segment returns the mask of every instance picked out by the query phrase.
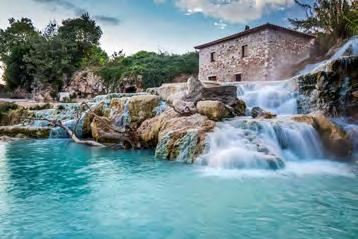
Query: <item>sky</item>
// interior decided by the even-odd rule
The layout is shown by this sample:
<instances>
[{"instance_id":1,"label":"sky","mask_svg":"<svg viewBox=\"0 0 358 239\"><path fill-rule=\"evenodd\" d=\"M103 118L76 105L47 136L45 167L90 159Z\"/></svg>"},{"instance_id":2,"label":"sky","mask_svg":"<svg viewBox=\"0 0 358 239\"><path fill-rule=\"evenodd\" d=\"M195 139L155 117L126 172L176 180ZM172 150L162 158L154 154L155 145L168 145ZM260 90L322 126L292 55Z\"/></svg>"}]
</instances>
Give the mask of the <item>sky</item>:
<instances>
[{"instance_id":1,"label":"sky","mask_svg":"<svg viewBox=\"0 0 358 239\"><path fill-rule=\"evenodd\" d=\"M156 51L166 51L172 53L183 53L194 50L194 46L222 37L242 31L246 25L252 27L269 22L284 26L289 26L288 18L302 17L304 12L294 4L294 0L0 0L0 28L6 28L10 17L18 18L25 17L31 18L38 29L42 31L51 19L59 23L64 19L79 16L82 12L87 12L96 20L103 30L103 34L100 45L110 54L116 51L123 50L127 55L132 54L140 50Z\"/></svg>"}]
</instances>

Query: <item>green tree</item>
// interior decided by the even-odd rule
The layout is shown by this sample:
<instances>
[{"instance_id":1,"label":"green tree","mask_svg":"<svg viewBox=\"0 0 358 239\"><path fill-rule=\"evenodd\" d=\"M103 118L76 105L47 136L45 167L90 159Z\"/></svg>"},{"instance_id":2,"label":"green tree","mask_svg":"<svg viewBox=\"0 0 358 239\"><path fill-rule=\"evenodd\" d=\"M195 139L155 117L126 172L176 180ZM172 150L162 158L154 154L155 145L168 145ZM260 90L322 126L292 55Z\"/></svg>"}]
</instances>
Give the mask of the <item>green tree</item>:
<instances>
[{"instance_id":1,"label":"green tree","mask_svg":"<svg viewBox=\"0 0 358 239\"><path fill-rule=\"evenodd\" d=\"M333 45L341 42L354 34L354 32L349 29L350 24L356 22L357 15L352 13L357 10L357 4L352 4L351 0L314 0L312 4L303 2L300 0L295 0L296 3L306 11L306 19L289 19L290 23L296 28L316 35L317 39L316 43L318 48L321 53L325 52Z\"/></svg>"},{"instance_id":2,"label":"green tree","mask_svg":"<svg viewBox=\"0 0 358 239\"><path fill-rule=\"evenodd\" d=\"M65 40L57 36L49 39L43 37L39 38L35 41L31 42L31 46L30 51L26 54L24 59L27 67L26 70L33 77L36 86L39 86L48 84L52 86L55 91L59 91L63 85L66 80L70 77L76 68L72 63L73 62L73 58L76 53L76 44L68 40Z\"/></svg>"},{"instance_id":3,"label":"green tree","mask_svg":"<svg viewBox=\"0 0 358 239\"><path fill-rule=\"evenodd\" d=\"M74 63L77 67L81 67L82 60L87 53L91 52L91 47L99 45L99 41L102 35L102 31L100 27L96 25L95 20L91 19L88 13L84 13L83 15L78 18L67 19L62 22L62 25L58 29L58 33L59 37L67 41L70 41L76 43L77 51L74 58L73 57Z\"/></svg>"},{"instance_id":4,"label":"green tree","mask_svg":"<svg viewBox=\"0 0 358 239\"><path fill-rule=\"evenodd\" d=\"M141 51L127 57L122 54L111 59L110 62L100 69L99 72L102 77L111 87L113 89L117 88L121 83L122 79L126 77L135 78L139 75L142 75L143 86L146 88L159 86L164 83L172 82L175 77L184 74L198 74L198 53L194 52L181 55Z\"/></svg>"},{"instance_id":5,"label":"green tree","mask_svg":"<svg viewBox=\"0 0 358 239\"><path fill-rule=\"evenodd\" d=\"M12 90L20 86L26 89L26 90L30 90L30 87L33 81L33 78L26 69L27 67L25 62L24 57L30 50L29 42L39 37L39 33L35 29L33 25L31 20L27 18L21 18L19 21L12 18L9 21L9 26L5 30L1 29L0 32L0 60L4 63L5 67L4 75L4 79L7 83L7 87Z\"/></svg>"}]
</instances>

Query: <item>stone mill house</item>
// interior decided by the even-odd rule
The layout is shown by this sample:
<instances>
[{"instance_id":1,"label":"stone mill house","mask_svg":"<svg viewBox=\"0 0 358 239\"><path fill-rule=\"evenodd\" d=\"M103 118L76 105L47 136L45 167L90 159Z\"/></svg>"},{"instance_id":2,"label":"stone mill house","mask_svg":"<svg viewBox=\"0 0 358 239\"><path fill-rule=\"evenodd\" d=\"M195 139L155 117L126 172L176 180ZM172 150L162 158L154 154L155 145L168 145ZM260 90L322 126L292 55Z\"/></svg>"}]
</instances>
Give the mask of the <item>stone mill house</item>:
<instances>
[{"instance_id":1,"label":"stone mill house","mask_svg":"<svg viewBox=\"0 0 358 239\"><path fill-rule=\"evenodd\" d=\"M223 82L244 81L256 81L281 80L288 76L292 71L292 67L301 61L309 57L314 38L314 36L279 26L268 23L251 29L207 43L195 47L199 52L199 79L202 81L219 81Z\"/></svg>"}]
</instances>

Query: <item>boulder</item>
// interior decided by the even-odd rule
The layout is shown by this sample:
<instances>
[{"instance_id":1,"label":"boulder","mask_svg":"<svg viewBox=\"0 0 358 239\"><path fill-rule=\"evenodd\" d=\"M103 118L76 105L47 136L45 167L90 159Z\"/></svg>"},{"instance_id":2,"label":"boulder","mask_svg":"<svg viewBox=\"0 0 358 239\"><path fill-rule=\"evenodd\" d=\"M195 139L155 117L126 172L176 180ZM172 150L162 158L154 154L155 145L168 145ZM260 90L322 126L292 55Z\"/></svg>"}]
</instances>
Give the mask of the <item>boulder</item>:
<instances>
[{"instance_id":1,"label":"boulder","mask_svg":"<svg viewBox=\"0 0 358 239\"><path fill-rule=\"evenodd\" d=\"M230 110L226 107L224 103L223 103L219 101L207 100L205 101L200 101L197 103L197 107L198 113L199 113L206 116L210 119L215 121L219 121L230 116L231 114Z\"/></svg>"},{"instance_id":2,"label":"boulder","mask_svg":"<svg viewBox=\"0 0 358 239\"><path fill-rule=\"evenodd\" d=\"M236 116L245 116L246 114L246 104L243 100L237 99L237 100L233 102L230 106L232 107L234 112Z\"/></svg>"},{"instance_id":3,"label":"boulder","mask_svg":"<svg viewBox=\"0 0 358 239\"><path fill-rule=\"evenodd\" d=\"M164 125L168 119L175 118L179 117L179 115L173 108L169 107L167 107L165 111L161 114L153 118L148 119L143 122L137 130L137 133L140 139L143 146L148 148L156 146L158 142L159 133L161 129Z\"/></svg>"},{"instance_id":4,"label":"boulder","mask_svg":"<svg viewBox=\"0 0 358 239\"><path fill-rule=\"evenodd\" d=\"M164 100L171 103L172 102L177 99L181 99L187 90L187 84L185 83L169 83L167 84L163 84L162 86L155 88L148 88L147 91L148 93L157 95L159 96Z\"/></svg>"},{"instance_id":5,"label":"boulder","mask_svg":"<svg viewBox=\"0 0 358 239\"><path fill-rule=\"evenodd\" d=\"M84 98L93 97L97 95L105 93L107 89L106 88L102 81L102 78L93 71L88 69L84 70L75 72L73 76L69 82L65 85L64 90L64 91L69 93L71 97L77 98Z\"/></svg>"},{"instance_id":6,"label":"boulder","mask_svg":"<svg viewBox=\"0 0 358 239\"><path fill-rule=\"evenodd\" d=\"M45 127L38 127L18 126L0 126L0 136L14 137L17 138L33 138L38 139L43 138L47 138L49 137L51 132L51 128Z\"/></svg>"},{"instance_id":7,"label":"boulder","mask_svg":"<svg viewBox=\"0 0 358 239\"><path fill-rule=\"evenodd\" d=\"M319 111L327 116L334 117L342 116L351 118L354 120L358 120L358 100L357 96L358 86L358 56L349 56L340 58L329 63L320 71L304 75L298 77L298 90L299 94L298 101L298 112L302 114L306 114Z\"/></svg>"},{"instance_id":8,"label":"boulder","mask_svg":"<svg viewBox=\"0 0 358 239\"><path fill-rule=\"evenodd\" d=\"M179 99L177 99L172 102L172 106L175 110L175 111L179 113L180 115L185 116L191 115L197 113L197 109L194 102L190 102L181 100Z\"/></svg>"},{"instance_id":9,"label":"boulder","mask_svg":"<svg viewBox=\"0 0 358 239\"><path fill-rule=\"evenodd\" d=\"M82 137L86 138L87 137L91 137L92 135L91 128L91 124L95 116L95 115L100 116L104 116L105 113L104 102L100 102L100 103L92 108L91 107L91 111L88 111L85 115L83 121L82 133ZM94 114L91 113L93 112Z\"/></svg>"},{"instance_id":10,"label":"boulder","mask_svg":"<svg viewBox=\"0 0 358 239\"><path fill-rule=\"evenodd\" d=\"M194 115L183 117L170 118L165 120L162 125L158 134L158 143L156 149L156 157L160 159L175 160L181 160L187 163L194 163L195 157L203 151L205 147L205 142L206 134L212 130L215 126L215 122L210 120L206 117L199 114L194 114Z\"/></svg>"},{"instance_id":11,"label":"boulder","mask_svg":"<svg viewBox=\"0 0 358 239\"><path fill-rule=\"evenodd\" d=\"M227 105L231 105L237 101L237 90L236 86L226 85L216 85L206 86L196 78L192 77L187 81L187 92L181 100L197 103L198 101L213 100L220 101Z\"/></svg>"},{"instance_id":12,"label":"boulder","mask_svg":"<svg viewBox=\"0 0 358 239\"><path fill-rule=\"evenodd\" d=\"M33 100L40 102L53 102L56 95L56 92L51 85L44 85L38 84L32 91L32 96Z\"/></svg>"},{"instance_id":13,"label":"boulder","mask_svg":"<svg viewBox=\"0 0 358 239\"><path fill-rule=\"evenodd\" d=\"M251 115L253 118L257 118L270 119L275 118L277 115L273 113L266 111L259 107L253 107L251 111Z\"/></svg>"},{"instance_id":14,"label":"boulder","mask_svg":"<svg viewBox=\"0 0 358 239\"><path fill-rule=\"evenodd\" d=\"M195 114L188 116L181 116L171 107L167 107L167 109L161 114L153 118L145 120L138 129L137 132L142 144L147 147L156 147L156 157L160 159L175 160L181 160L188 163L193 163L196 156L202 152L205 146L205 139L207 132L210 132L215 126L215 122L210 120L205 116L199 114Z\"/></svg>"},{"instance_id":15,"label":"boulder","mask_svg":"<svg viewBox=\"0 0 358 239\"><path fill-rule=\"evenodd\" d=\"M117 128L109 118L105 117L99 117L95 116L91 124L92 137L98 142L112 146L115 145L118 147L127 149L132 148L139 148L140 146L139 141L136 135L136 133L129 128Z\"/></svg>"},{"instance_id":16,"label":"boulder","mask_svg":"<svg viewBox=\"0 0 358 239\"><path fill-rule=\"evenodd\" d=\"M160 103L160 97L153 95L134 95L136 96L129 97L115 98L111 100L110 106L114 113L113 117L121 117L124 113L129 113L128 121L131 127L137 128L143 121L156 115L155 109Z\"/></svg>"},{"instance_id":17,"label":"boulder","mask_svg":"<svg viewBox=\"0 0 358 239\"><path fill-rule=\"evenodd\" d=\"M353 145L352 146L352 141L347 133L342 129L322 114L320 113L314 113L316 114L306 115L293 116L292 119L298 122L303 122L312 125L317 131L325 149L327 150L334 159L341 160L346 160L351 158Z\"/></svg>"}]
</instances>

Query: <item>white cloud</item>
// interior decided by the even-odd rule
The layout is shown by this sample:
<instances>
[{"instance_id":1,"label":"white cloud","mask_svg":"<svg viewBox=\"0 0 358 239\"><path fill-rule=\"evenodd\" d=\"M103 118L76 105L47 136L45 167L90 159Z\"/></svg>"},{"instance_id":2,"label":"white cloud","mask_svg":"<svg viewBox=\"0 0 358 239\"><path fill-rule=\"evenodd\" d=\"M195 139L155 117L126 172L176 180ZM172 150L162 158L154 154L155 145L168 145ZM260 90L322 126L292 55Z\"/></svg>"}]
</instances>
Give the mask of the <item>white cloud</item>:
<instances>
[{"instance_id":1,"label":"white cloud","mask_svg":"<svg viewBox=\"0 0 358 239\"><path fill-rule=\"evenodd\" d=\"M246 23L250 21L258 19L263 16L265 10L284 8L291 5L294 3L294 0L174 0L177 7L183 10L188 14L201 13L205 15L232 23Z\"/></svg>"},{"instance_id":2,"label":"white cloud","mask_svg":"<svg viewBox=\"0 0 358 239\"><path fill-rule=\"evenodd\" d=\"M218 27L218 28L223 30L224 29L227 27L227 24L225 23L221 20L217 22L214 22L214 26Z\"/></svg>"}]
</instances>

